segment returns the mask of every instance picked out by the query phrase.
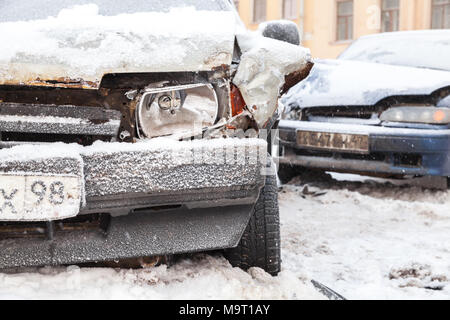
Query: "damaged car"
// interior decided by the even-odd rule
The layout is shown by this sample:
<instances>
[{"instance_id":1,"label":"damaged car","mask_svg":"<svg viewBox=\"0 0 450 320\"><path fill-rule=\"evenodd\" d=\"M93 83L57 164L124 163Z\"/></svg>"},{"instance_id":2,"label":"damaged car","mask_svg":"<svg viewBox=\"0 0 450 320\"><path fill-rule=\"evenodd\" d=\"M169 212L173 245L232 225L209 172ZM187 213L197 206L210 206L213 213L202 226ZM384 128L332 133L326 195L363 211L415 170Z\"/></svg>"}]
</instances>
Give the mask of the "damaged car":
<instances>
[{"instance_id":1,"label":"damaged car","mask_svg":"<svg viewBox=\"0 0 450 320\"><path fill-rule=\"evenodd\" d=\"M175 254L226 249L225 254L233 265L242 268L259 267L274 275L280 271L280 240L276 180L266 164L271 162L265 132L275 125L280 114L278 95L307 76L311 62L309 50L289 43L260 36L244 29L232 4L225 0L158 0L140 1L70 0L62 2L28 1L3 1L0 6L0 170L0 268L91 263L141 257L159 257Z\"/></svg>"},{"instance_id":2,"label":"damaged car","mask_svg":"<svg viewBox=\"0 0 450 320\"><path fill-rule=\"evenodd\" d=\"M282 101L287 108L279 127L279 148L280 178L286 182L304 168L396 178L413 177L433 177L445 184L450 172L450 30L387 33L367 36L356 41L335 60L317 60L308 78L292 88Z\"/></svg>"}]
</instances>

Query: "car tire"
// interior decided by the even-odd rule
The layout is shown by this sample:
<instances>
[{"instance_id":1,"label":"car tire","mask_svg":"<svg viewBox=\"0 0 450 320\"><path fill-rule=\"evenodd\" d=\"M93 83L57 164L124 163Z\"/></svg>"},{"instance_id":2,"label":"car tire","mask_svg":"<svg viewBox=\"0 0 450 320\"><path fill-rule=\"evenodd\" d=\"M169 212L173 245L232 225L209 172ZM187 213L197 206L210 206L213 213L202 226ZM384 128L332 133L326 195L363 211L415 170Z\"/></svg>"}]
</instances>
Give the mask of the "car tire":
<instances>
[{"instance_id":1,"label":"car tire","mask_svg":"<svg viewBox=\"0 0 450 320\"><path fill-rule=\"evenodd\" d=\"M287 164L280 164L278 172L278 176L282 184L286 184L291 181L291 180L302 172L301 168L300 167Z\"/></svg>"},{"instance_id":2,"label":"car tire","mask_svg":"<svg viewBox=\"0 0 450 320\"><path fill-rule=\"evenodd\" d=\"M280 233L280 225L278 199L278 191L276 177L275 175L267 175L265 187L261 190L259 198L255 205L252 215L238 246L235 248L229 249L225 251L225 256L233 266L246 270L252 267L257 267L261 268L271 275L276 276L280 271L281 266Z\"/></svg>"}]
</instances>

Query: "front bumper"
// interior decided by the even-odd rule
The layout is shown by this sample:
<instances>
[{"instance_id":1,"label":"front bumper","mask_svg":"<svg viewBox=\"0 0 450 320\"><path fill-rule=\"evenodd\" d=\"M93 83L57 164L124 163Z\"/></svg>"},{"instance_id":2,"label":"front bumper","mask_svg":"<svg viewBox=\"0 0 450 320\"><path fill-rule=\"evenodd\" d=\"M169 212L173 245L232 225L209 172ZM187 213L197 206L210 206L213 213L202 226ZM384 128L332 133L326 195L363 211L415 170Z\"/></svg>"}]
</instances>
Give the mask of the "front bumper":
<instances>
[{"instance_id":1,"label":"front bumper","mask_svg":"<svg viewBox=\"0 0 450 320\"><path fill-rule=\"evenodd\" d=\"M340 124L303 121L284 120L280 122L279 129L280 144L283 152L279 159L279 163L347 172L376 173L383 173L397 175L437 176L450 176L450 130L389 128L376 126ZM320 152L299 147L296 142L296 136L298 130L351 134L363 134L369 136L369 153L365 155L357 155L338 151Z\"/></svg>"},{"instance_id":2,"label":"front bumper","mask_svg":"<svg viewBox=\"0 0 450 320\"><path fill-rule=\"evenodd\" d=\"M267 160L267 142L259 139L202 140L183 142L156 139L151 141L133 144L101 143L88 147L58 144L47 146L27 146L27 157L21 151L22 147L0 150L0 172L6 173L17 172L78 174L82 176L84 184L82 205L78 217L100 214L108 216L107 223L98 229L78 228L54 228L70 220L33 223L53 231L44 230L44 237L25 236L3 237L2 230L26 226L25 222L0 223L0 268L79 263L228 248L237 245L250 217L254 205L264 184L263 168ZM32 155L29 151L30 147L34 150ZM59 233L52 230L64 230Z\"/></svg>"},{"instance_id":3,"label":"front bumper","mask_svg":"<svg viewBox=\"0 0 450 320\"><path fill-rule=\"evenodd\" d=\"M22 267L73 264L115 260L131 258L186 253L229 248L237 246L249 220L254 205L242 205L203 209L190 209L182 208L175 210L142 211L119 217L112 217L105 228L86 228L55 232L50 239L44 234L40 236L25 235L20 238L4 239L0 241L0 269Z\"/></svg>"}]
</instances>

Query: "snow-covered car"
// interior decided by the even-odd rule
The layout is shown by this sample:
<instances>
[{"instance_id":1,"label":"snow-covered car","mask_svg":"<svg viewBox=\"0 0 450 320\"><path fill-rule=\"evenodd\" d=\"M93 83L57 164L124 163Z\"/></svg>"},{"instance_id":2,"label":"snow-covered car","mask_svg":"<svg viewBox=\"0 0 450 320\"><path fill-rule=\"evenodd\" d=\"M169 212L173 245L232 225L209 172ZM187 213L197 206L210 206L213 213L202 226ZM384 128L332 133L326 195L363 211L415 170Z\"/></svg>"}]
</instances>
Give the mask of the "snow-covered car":
<instances>
[{"instance_id":1,"label":"snow-covered car","mask_svg":"<svg viewBox=\"0 0 450 320\"><path fill-rule=\"evenodd\" d=\"M315 168L341 172L361 173L395 177L416 176L433 176L446 177L450 175L450 30L418 31L377 34L363 37L356 41L335 60L317 60L308 78L292 88L282 100L286 107L280 126L280 177L285 181L301 168Z\"/></svg>"},{"instance_id":2,"label":"snow-covered car","mask_svg":"<svg viewBox=\"0 0 450 320\"><path fill-rule=\"evenodd\" d=\"M245 268L257 266L275 275L280 269L280 245L277 191L273 173L266 174L269 144L263 137L263 130L270 130L279 117L278 95L307 76L311 65L309 49L246 31L229 0L154 0L140 1L70 0L64 1L28 0L0 2L0 194L0 268L82 263L223 249L233 265Z\"/></svg>"}]
</instances>

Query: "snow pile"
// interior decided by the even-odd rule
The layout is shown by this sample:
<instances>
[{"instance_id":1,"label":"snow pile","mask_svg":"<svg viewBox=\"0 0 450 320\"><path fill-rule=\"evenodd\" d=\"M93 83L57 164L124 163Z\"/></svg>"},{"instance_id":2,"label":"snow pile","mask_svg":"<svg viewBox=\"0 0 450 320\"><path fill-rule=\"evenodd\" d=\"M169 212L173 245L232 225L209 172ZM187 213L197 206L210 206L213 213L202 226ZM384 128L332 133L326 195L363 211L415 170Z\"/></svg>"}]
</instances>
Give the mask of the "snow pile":
<instances>
[{"instance_id":1,"label":"snow pile","mask_svg":"<svg viewBox=\"0 0 450 320\"><path fill-rule=\"evenodd\" d=\"M448 299L450 295L450 253L448 249L448 236L450 229L450 192L425 190L416 187L396 186L384 183L364 182L338 182L334 180L322 180L318 183L302 179L304 185L285 185L280 197L282 217L282 249L284 268L293 272L306 273L308 277L317 280L349 299ZM297 184L300 180L294 179L291 183Z\"/></svg>"},{"instance_id":2,"label":"snow pile","mask_svg":"<svg viewBox=\"0 0 450 320\"><path fill-rule=\"evenodd\" d=\"M450 284L449 278L444 274L433 274L433 268L429 265L424 265L417 263L412 263L404 267L396 268L392 269L389 275L389 279L395 281L400 288L413 287L421 288L431 290L442 290Z\"/></svg>"},{"instance_id":3,"label":"snow pile","mask_svg":"<svg viewBox=\"0 0 450 320\"><path fill-rule=\"evenodd\" d=\"M158 137L160 138L146 139L139 140L135 143L114 143L97 141L91 146L81 148L83 155L92 155L96 153L106 153L110 154L122 152L130 152L149 151L156 152L161 150L178 151L182 151L186 149L199 149L197 150L222 148L227 149L234 149L236 147L250 148L252 147L263 148L267 147L267 141L260 139L255 139L251 138L247 139L231 138L209 139L198 139L183 141L179 141L175 139L164 137Z\"/></svg>"},{"instance_id":4,"label":"snow pile","mask_svg":"<svg viewBox=\"0 0 450 320\"><path fill-rule=\"evenodd\" d=\"M0 23L0 42L9 44L3 47L0 53L0 82L34 80L38 78L47 80L62 77L98 82L105 73L122 72L135 72L200 71L231 63L231 56L233 51L235 18L231 11L200 11L192 7L172 8L167 12L143 12L131 14L121 14L114 16L99 16L99 7L93 3L64 9L55 17L49 17L44 20L36 20Z\"/></svg>"},{"instance_id":5,"label":"snow pile","mask_svg":"<svg viewBox=\"0 0 450 320\"><path fill-rule=\"evenodd\" d=\"M61 142L48 144L30 144L14 146L14 147L0 150L0 162L13 161L17 162L59 158L73 158L78 160L82 160L81 156L92 156L98 154L106 154L111 155L123 153L135 153L140 152L155 153L162 152L173 153L175 157L181 153L186 152L185 156L190 156L189 163L219 164L214 156L214 151L222 151L222 153L217 152L217 157L226 156L229 151L229 161L245 163L245 154L256 162L258 156L262 156L261 162L265 162L267 143L264 139L248 138L249 139L232 138L210 139L197 139L185 141L180 141L169 138L161 137L159 138L138 140L136 143L126 143L95 141L93 145L84 147L78 144L66 144ZM207 157L204 153L211 153L211 157ZM235 152L239 153L240 157L236 158ZM186 162L186 159L182 159L182 164Z\"/></svg>"},{"instance_id":6,"label":"snow pile","mask_svg":"<svg viewBox=\"0 0 450 320\"><path fill-rule=\"evenodd\" d=\"M0 150L0 163L5 162L10 162L14 161L18 162L25 161L40 160L56 158L60 159L63 158L70 158L75 159L81 161L81 157L79 153L83 148L79 145L75 144L68 145L61 142L59 143L53 143L50 145L38 145L28 144Z\"/></svg>"},{"instance_id":7,"label":"snow pile","mask_svg":"<svg viewBox=\"0 0 450 320\"><path fill-rule=\"evenodd\" d=\"M0 299L325 299L309 283L288 271L283 272L276 278L271 277L260 269L254 268L246 272L232 267L224 258L204 255L197 255L190 259L184 259L169 269L164 265L158 267L136 270L126 270L99 268L80 268L73 266L66 268L45 268L24 273L10 274L0 274Z\"/></svg>"}]
</instances>

